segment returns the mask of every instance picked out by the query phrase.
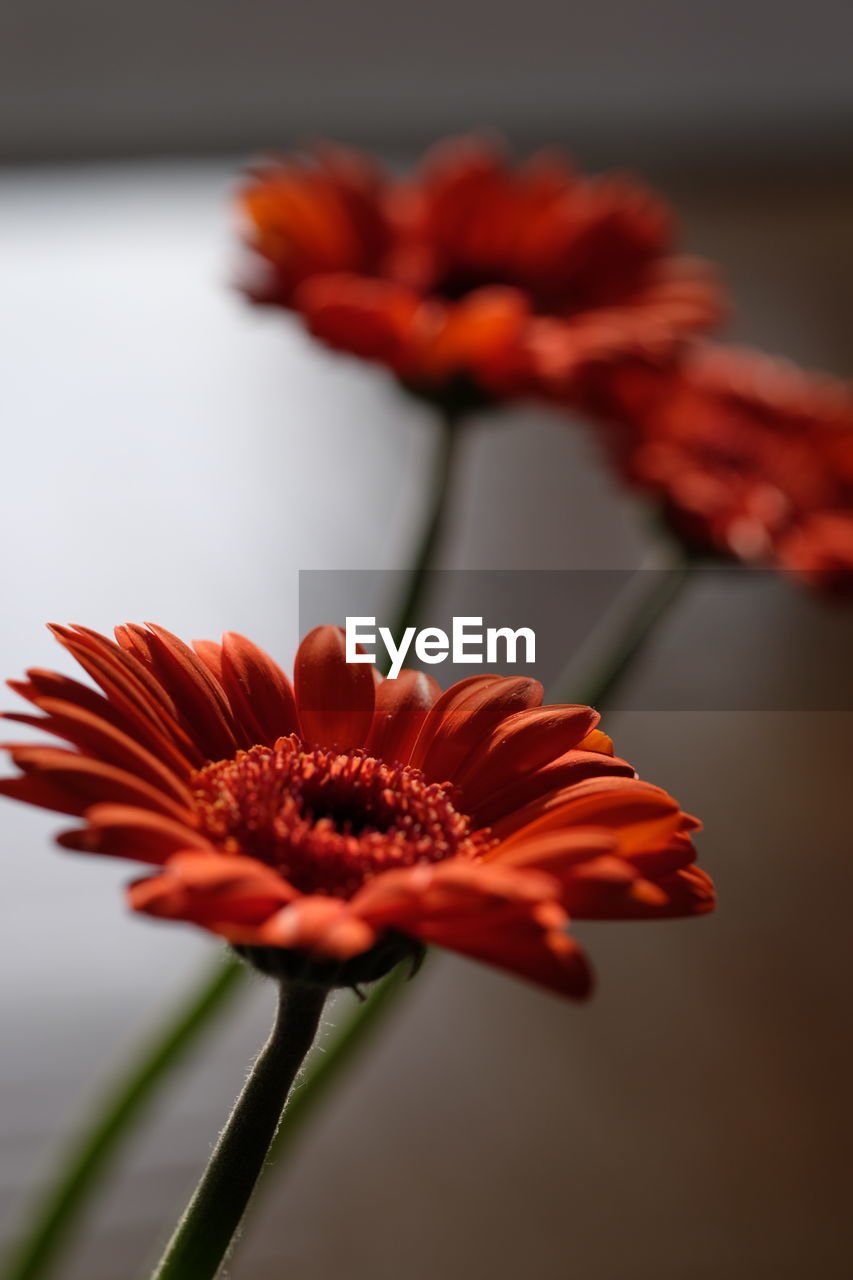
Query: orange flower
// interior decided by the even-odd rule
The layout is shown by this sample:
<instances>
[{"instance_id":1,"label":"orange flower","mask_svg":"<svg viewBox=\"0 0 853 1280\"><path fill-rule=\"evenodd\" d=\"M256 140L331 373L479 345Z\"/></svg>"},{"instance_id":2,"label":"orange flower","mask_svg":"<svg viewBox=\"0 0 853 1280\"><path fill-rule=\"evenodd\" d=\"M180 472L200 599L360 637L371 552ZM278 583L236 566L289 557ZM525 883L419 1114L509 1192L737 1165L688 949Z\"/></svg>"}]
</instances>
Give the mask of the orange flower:
<instances>
[{"instance_id":1,"label":"orange flower","mask_svg":"<svg viewBox=\"0 0 853 1280\"><path fill-rule=\"evenodd\" d=\"M696 345L677 367L664 371L641 366L622 370L607 388L606 414L621 426L615 445L618 464L631 481L662 496L672 524L689 543L755 562L778 563L822 583L850 581L853 564L853 388L826 376L806 374L788 363L753 351Z\"/></svg>"},{"instance_id":2,"label":"orange flower","mask_svg":"<svg viewBox=\"0 0 853 1280\"><path fill-rule=\"evenodd\" d=\"M582 177L557 153L542 153L522 165L510 166L500 149L476 138L444 143L429 153L411 180L393 180L363 156L339 150L323 150L310 159L283 159L253 170L239 197L259 271L246 290L254 300L295 309L313 334L334 347L387 366L411 389L434 400L451 402L532 394L582 399L585 378L635 356L666 360L687 336L710 329L722 315L718 290L705 266L673 255L675 232L671 211L657 196L622 176Z\"/></svg>"},{"instance_id":3,"label":"orange flower","mask_svg":"<svg viewBox=\"0 0 853 1280\"><path fill-rule=\"evenodd\" d=\"M309 633L296 654L295 685L254 643L234 634L190 648L161 627L117 628L117 643L83 627L53 629L101 690L40 668L11 686L44 714L7 717L45 729L71 746L9 745L21 775L0 782L5 795L83 818L85 824L58 837L63 847L130 858L159 868L130 887L131 906L142 913L195 923L226 938L262 969L342 985L371 980L425 943L435 943L524 976L565 995L584 996L591 982L585 956L567 931L568 917L645 918L702 913L714 905L710 880L695 866L690 831L697 826L663 790L638 780L597 727L598 714L584 706L543 706L537 681L484 675L461 681L442 694L431 677L411 670L384 682L367 666L345 663L343 631L326 626Z\"/></svg>"}]
</instances>

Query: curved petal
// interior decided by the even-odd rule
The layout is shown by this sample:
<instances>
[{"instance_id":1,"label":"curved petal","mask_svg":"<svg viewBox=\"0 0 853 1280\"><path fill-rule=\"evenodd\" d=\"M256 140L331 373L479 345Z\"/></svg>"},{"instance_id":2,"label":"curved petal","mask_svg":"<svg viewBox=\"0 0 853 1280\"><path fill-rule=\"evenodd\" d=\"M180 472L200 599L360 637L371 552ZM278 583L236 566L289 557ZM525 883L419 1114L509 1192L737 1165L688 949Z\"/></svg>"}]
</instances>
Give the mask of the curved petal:
<instances>
[{"instance_id":1,"label":"curved petal","mask_svg":"<svg viewBox=\"0 0 853 1280\"><path fill-rule=\"evenodd\" d=\"M81 811L75 798L64 787L37 773L0 779L0 794L14 800L48 810L62 813L79 815Z\"/></svg>"},{"instance_id":2,"label":"curved petal","mask_svg":"<svg viewBox=\"0 0 853 1280\"><path fill-rule=\"evenodd\" d=\"M91 805L103 802L112 802L152 809L183 821L192 820L188 809L174 800L162 790L123 770L106 763L61 748L36 746L29 744L6 745L14 762L25 774L45 778L50 788L63 792L66 801L62 811L80 817Z\"/></svg>"},{"instance_id":3,"label":"curved petal","mask_svg":"<svg viewBox=\"0 0 853 1280\"><path fill-rule=\"evenodd\" d=\"M588 706L548 705L523 710L504 717L485 739L482 744L457 771L454 780L464 793L467 805L475 806L486 797L523 774L536 769L576 747L598 722L599 714Z\"/></svg>"},{"instance_id":4,"label":"curved petal","mask_svg":"<svg viewBox=\"0 0 853 1280\"><path fill-rule=\"evenodd\" d=\"M409 371L413 361L412 340L416 333L423 302L419 294L393 282L346 274L322 274L308 279L296 290L295 303L304 316L311 332L329 345L362 358L386 364L401 375Z\"/></svg>"},{"instance_id":5,"label":"curved petal","mask_svg":"<svg viewBox=\"0 0 853 1280\"><path fill-rule=\"evenodd\" d=\"M185 727L202 750L207 760L230 758L238 748L238 731L223 691L207 666L189 646L164 628L148 623L145 628L131 625L121 629L123 634L129 635L140 653L144 654L153 672L171 696Z\"/></svg>"},{"instance_id":6,"label":"curved petal","mask_svg":"<svg viewBox=\"0 0 853 1280\"><path fill-rule=\"evenodd\" d=\"M118 804L96 804L85 811L86 827L62 833L56 839L62 847L79 851L105 854L158 864L162 864L175 853L190 850L205 851L213 855L216 851L209 841L191 826L147 809Z\"/></svg>"},{"instance_id":7,"label":"curved petal","mask_svg":"<svg viewBox=\"0 0 853 1280\"><path fill-rule=\"evenodd\" d=\"M499 920L476 920L427 923L417 931L419 940L442 947L503 970L565 997L584 1000L591 994L593 983L592 973L582 948L566 931L567 918L545 917L540 913L516 913Z\"/></svg>"},{"instance_id":8,"label":"curved petal","mask_svg":"<svg viewBox=\"0 0 853 1280\"><path fill-rule=\"evenodd\" d=\"M213 641L205 639L197 639L192 641L192 647L217 682L222 685L222 645Z\"/></svg>"},{"instance_id":9,"label":"curved petal","mask_svg":"<svg viewBox=\"0 0 853 1280\"><path fill-rule=\"evenodd\" d=\"M553 877L538 871L455 858L442 862L389 871L377 876L366 884L352 899L352 905L360 917L377 926L400 928L405 931L418 920L429 918L467 917L490 900L499 905L508 903L533 905L559 897L559 885Z\"/></svg>"},{"instance_id":10,"label":"curved petal","mask_svg":"<svg viewBox=\"0 0 853 1280\"><path fill-rule=\"evenodd\" d=\"M652 882L642 877L637 869L620 857L605 855L576 866L564 880L562 903L575 919L639 919L658 912L666 901L666 895Z\"/></svg>"},{"instance_id":11,"label":"curved petal","mask_svg":"<svg viewBox=\"0 0 853 1280\"><path fill-rule=\"evenodd\" d=\"M395 680L383 680L376 689L375 706L373 721L365 746L369 754L388 763L406 763L409 759L416 740L431 708L441 694L440 685L425 672L403 669Z\"/></svg>"},{"instance_id":12,"label":"curved petal","mask_svg":"<svg viewBox=\"0 0 853 1280\"><path fill-rule=\"evenodd\" d=\"M260 924L298 895L274 870L261 862L247 857L197 852L181 852L170 857L159 874L136 881L129 888L129 901L133 910L157 917L182 920L201 925L227 937L231 931Z\"/></svg>"},{"instance_id":13,"label":"curved petal","mask_svg":"<svg viewBox=\"0 0 853 1280\"><path fill-rule=\"evenodd\" d=\"M235 713L248 732L251 739L250 745L271 745L280 737L300 732L294 693L287 677L270 657L249 639L229 631L222 638L222 680L226 694Z\"/></svg>"},{"instance_id":14,"label":"curved petal","mask_svg":"<svg viewBox=\"0 0 853 1280\"><path fill-rule=\"evenodd\" d=\"M478 826L491 826L500 823L507 834L513 823L525 821L517 815L528 813L528 807L585 780L608 776L631 778L635 776L632 766L618 757L579 750L570 750L560 757L528 773L523 772L514 780L508 778L504 786L496 789L479 801L469 801L466 793L467 807Z\"/></svg>"},{"instance_id":15,"label":"curved petal","mask_svg":"<svg viewBox=\"0 0 853 1280\"><path fill-rule=\"evenodd\" d=\"M482 373L487 378L492 367L498 365L517 338L530 312L530 302L520 290L508 286L492 285L475 289L447 308L444 321L425 350L423 359L424 375L430 380L438 381L450 378L461 372Z\"/></svg>"},{"instance_id":16,"label":"curved petal","mask_svg":"<svg viewBox=\"0 0 853 1280\"><path fill-rule=\"evenodd\" d=\"M166 754L180 754L194 767L204 763L205 757L200 747L180 725L173 711L152 693L151 686L158 687L150 674L132 653L125 652L101 636L102 645L96 645L92 639L69 628L50 626L50 630L102 689L108 701L120 713L130 732L131 726L150 747ZM161 691L162 699L166 699L165 691Z\"/></svg>"},{"instance_id":17,"label":"curved petal","mask_svg":"<svg viewBox=\"0 0 853 1280\"><path fill-rule=\"evenodd\" d=\"M583 781L529 805L518 814L495 824L494 833L500 838L505 837L503 849L546 831L577 826L598 827L614 835L618 842L619 853L624 856L666 846L683 826L683 815L676 801L660 788L634 778L603 777Z\"/></svg>"},{"instance_id":18,"label":"curved petal","mask_svg":"<svg viewBox=\"0 0 853 1280\"><path fill-rule=\"evenodd\" d=\"M618 858L601 858L578 867L566 883L563 898L564 905L575 918L599 920L659 919L704 914L714 909L716 901L712 881L700 868L692 866L672 871L660 876L641 875L635 865Z\"/></svg>"},{"instance_id":19,"label":"curved petal","mask_svg":"<svg viewBox=\"0 0 853 1280\"><path fill-rule=\"evenodd\" d=\"M377 933L369 924L355 914L348 903L337 898L313 895L299 897L265 922L253 935L252 941L259 944L303 951L315 957L333 960L346 960L368 950L377 940Z\"/></svg>"},{"instance_id":20,"label":"curved petal","mask_svg":"<svg viewBox=\"0 0 853 1280\"><path fill-rule=\"evenodd\" d=\"M490 866L529 868L545 871L563 881L567 875L571 875L578 865L614 852L616 848L616 841L613 835L599 828L572 828L567 830L548 830L508 845L499 845L495 851Z\"/></svg>"},{"instance_id":21,"label":"curved petal","mask_svg":"<svg viewBox=\"0 0 853 1280\"><path fill-rule=\"evenodd\" d=\"M423 942L439 945L508 971L564 995L581 998L590 992L591 976L582 951L566 931L568 920L557 899L561 888L552 876L532 870L455 860L380 875L357 894L351 904L353 912L373 926L398 929Z\"/></svg>"},{"instance_id":22,"label":"curved petal","mask_svg":"<svg viewBox=\"0 0 853 1280\"><path fill-rule=\"evenodd\" d=\"M321 626L309 633L300 644L295 661L295 691L302 737L306 743L345 750L363 746L370 730L375 704L374 682L371 667L368 663L348 664L345 659L345 637L342 629L332 626Z\"/></svg>"},{"instance_id":23,"label":"curved petal","mask_svg":"<svg viewBox=\"0 0 853 1280\"><path fill-rule=\"evenodd\" d=\"M40 699L40 709L45 712L45 718L4 712L2 718L20 723L25 723L70 742L89 755L127 770L165 791L185 806L191 805L191 796L185 780L189 770L183 769L180 775L162 763L149 751L99 716L70 703L48 698Z\"/></svg>"},{"instance_id":24,"label":"curved petal","mask_svg":"<svg viewBox=\"0 0 853 1280\"><path fill-rule=\"evenodd\" d=\"M599 729L593 729L582 741L577 744L578 748L582 750L613 756L614 752L614 744L611 737Z\"/></svg>"},{"instance_id":25,"label":"curved petal","mask_svg":"<svg viewBox=\"0 0 853 1280\"><path fill-rule=\"evenodd\" d=\"M453 686L436 703L428 716L412 754L411 763L422 770L429 781L453 780L460 767L483 740L513 713L536 706L541 702L543 691L539 681L521 677L475 677L472 681Z\"/></svg>"},{"instance_id":26,"label":"curved petal","mask_svg":"<svg viewBox=\"0 0 853 1280\"><path fill-rule=\"evenodd\" d=\"M25 699L41 709L44 699L51 699L68 703L87 711L124 732L128 732L128 721L114 705L99 691L65 675L41 668L32 668L27 671L27 680L7 680L8 687Z\"/></svg>"}]
</instances>

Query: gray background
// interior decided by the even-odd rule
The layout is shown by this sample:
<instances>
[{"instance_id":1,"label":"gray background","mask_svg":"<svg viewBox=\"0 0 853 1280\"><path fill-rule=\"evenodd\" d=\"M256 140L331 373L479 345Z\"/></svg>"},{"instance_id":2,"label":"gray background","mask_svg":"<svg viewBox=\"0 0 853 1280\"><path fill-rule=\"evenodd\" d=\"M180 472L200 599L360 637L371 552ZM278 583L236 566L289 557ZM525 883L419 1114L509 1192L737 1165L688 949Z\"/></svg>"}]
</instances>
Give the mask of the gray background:
<instances>
[{"instance_id":1,"label":"gray background","mask_svg":"<svg viewBox=\"0 0 853 1280\"><path fill-rule=\"evenodd\" d=\"M310 6L31 5L9 9L0 50L0 131L14 165L0 179L4 457L0 671L67 663L41 627L47 618L97 626L148 616L189 637L241 629L287 662L297 638L297 570L400 567L417 523L418 475L430 445L430 423L376 371L314 348L284 317L248 311L227 285L234 265L230 200L239 153L308 132L342 132L405 153L426 135L469 123L500 123L521 139L561 137L598 163L650 164L683 215L689 246L720 261L740 302L734 335L848 375L852 319L849 5L677 4L354 6L327 2ZM790 1280L847 1276L851 1122L849 765L853 731L849 712L623 712L608 719L620 751L705 819L701 858L720 882L721 911L705 921L583 928L601 979L595 1002L577 1009L471 964L439 956L270 1189L230 1273L237 1279L363 1280L564 1280ZM5 1235L16 1231L29 1193L115 1069L214 953L208 939L126 916L119 895L129 868L57 852L48 841L63 820L4 803L0 1200ZM645 526L577 430L542 409L518 408L472 429L463 456L447 566L486 568L627 568L642 560ZM163 1098L63 1269L64 1280L120 1280L137 1275L194 1179L272 1011L260 984ZM745 679L782 654L793 672L827 664L826 619L792 587L778 608L755 611L742 644ZM634 676L631 705L653 707L659 663L712 661L698 599L687 596Z\"/></svg>"},{"instance_id":2,"label":"gray background","mask_svg":"<svg viewBox=\"0 0 853 1280\"><path fill-rule=\"evenodd\" d=\"M788 154L792 145L808 156L845 153L853 109L850 63L853 17L847 0L604 0L589 5L573 0L434 0L429 4L383 0L358 4L340 0L207 0L152 0L143 6L123 0L11 1L0 20L0 142L20 157L264 147L303 133L327 132L404 145L476 123L495 125L535 140L560 134L585 151L596 148L623 163L678 148L682 158L701 168L705 152Z\"/></svg>"}]
</instances>

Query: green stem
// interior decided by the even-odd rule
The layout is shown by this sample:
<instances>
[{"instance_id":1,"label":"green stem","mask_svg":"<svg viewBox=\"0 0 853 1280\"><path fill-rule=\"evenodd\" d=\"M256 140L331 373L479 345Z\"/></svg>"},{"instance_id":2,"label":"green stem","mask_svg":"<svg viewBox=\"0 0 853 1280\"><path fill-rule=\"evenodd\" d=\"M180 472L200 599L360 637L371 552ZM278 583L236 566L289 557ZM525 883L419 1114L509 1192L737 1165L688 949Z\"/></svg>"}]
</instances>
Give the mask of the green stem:
<instances>
[{"instance_id":1,"label":"green stem","mask_svg":"<svg viewBox=\"0 0 853 1280\"><path fill-rule=\"evenodd\" d=\"M412 975L407 965L403 963L398 965L383 979L374 986L368 997L359 1004L340 1031L313 1056L300 1086L293 1094L287 1106L285 1115L286 1121L276 1135L271 1154L278 1161L287 1151L327 1091L333 1086L343 1070L394 1006L406 987Z\"/></svg>"},{"instance_id":2,"label":"green stem","mask_svg":"<svg viewBox=\"0 0 853 1280\"><path fill-rule=\"evenodd\" d=\"M416 554L407 577L406 589L399 605L392 628L392 634L398 641L406 628L417 621L436 553L446 524L452 475L457 456L461 419L447 410L439 419L440 429L437 433L438 441L432 463L432 471L428 492L428 507Z\"/></svg>"},{"instance_id":3,"label":"green stem","mask_svg":"<svg viewBox=\"0 0 853 1280\"><path fill-rule=\"evenodd\" d=\"M218 958L212 974L206 973L200 985L165 1024L153 1047L136 1062L129 1074L108 1093L92 1128L84 1132L60 1167L59 1176L45 1192L27 1233L18 1243L3 1272L4 1280L37 1280L58 1260L59 1252L115 1154L121 1138L149 1105L157 1087L175 1069L245 978L244 966L235 960Z\"/></svg>"},{"instance_id":4,"label":"green stem","mask_svg":"<svg viewBox=\"0 0 853 1280\"><path fill-rule=\"evenodd\" d=\"M266 1160L290 1089L315 1038L328 990L310 984L283 983L279 990L279 1002L271 1035L257 1059L190 1202L152 1276L152 1280L214 1280L229 1251Z\"/></svg>"}]
</instances>

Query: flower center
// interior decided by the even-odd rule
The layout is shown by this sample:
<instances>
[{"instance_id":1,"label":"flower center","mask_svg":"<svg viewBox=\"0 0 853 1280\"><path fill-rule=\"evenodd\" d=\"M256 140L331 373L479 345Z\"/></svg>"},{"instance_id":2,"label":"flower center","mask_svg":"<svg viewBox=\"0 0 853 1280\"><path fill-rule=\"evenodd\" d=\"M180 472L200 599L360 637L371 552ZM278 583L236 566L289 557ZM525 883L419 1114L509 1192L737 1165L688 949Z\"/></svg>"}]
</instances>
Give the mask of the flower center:
<instances>
[{"instance_id":1,"label":"flower center","mask_svg":"<svg viewBox=\"0 0 853 1280\"><path fill-rule=\"evenodd\" d=\"M201 831L226 852L243 854L265 861L300 891L348 898L376 873L460 856L477 858L493 843L487 832L472 833L470 819L453 807L450 784L427 783L420 771L402 765L391 766L360 751L339 752L321 748L308 749L295 737L281 738L274 747L256 746L229 759L209 764L193 776L192 787Z\"/></svg>"}]
</instances>

